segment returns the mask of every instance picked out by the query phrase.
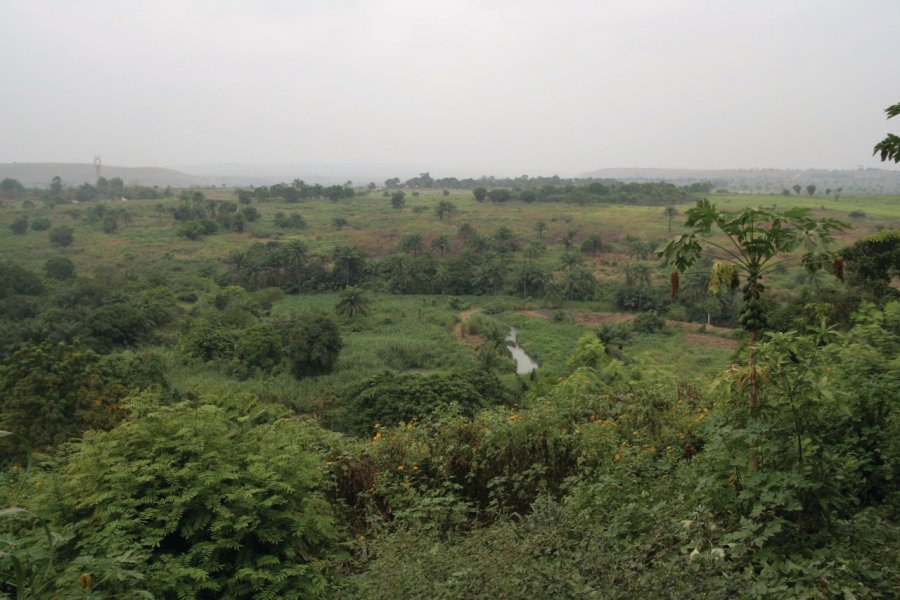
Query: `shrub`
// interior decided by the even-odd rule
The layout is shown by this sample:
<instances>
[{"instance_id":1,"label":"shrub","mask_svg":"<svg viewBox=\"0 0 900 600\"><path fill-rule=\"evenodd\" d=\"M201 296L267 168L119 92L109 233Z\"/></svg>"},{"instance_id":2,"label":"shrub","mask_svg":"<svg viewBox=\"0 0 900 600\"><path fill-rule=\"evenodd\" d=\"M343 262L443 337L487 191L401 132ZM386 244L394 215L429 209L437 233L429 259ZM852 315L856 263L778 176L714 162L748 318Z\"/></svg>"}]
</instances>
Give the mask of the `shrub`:
<instances>
[{"instance_id":1,"label":"shrub","mask_svg":"<svg viewBox=\"0 0 900 600\"><path fill-rule=\"evenodd\" d=\"M3 429L11 430L29 440L34 448L45 449L78 436L88 428L106 429L112 427L123 415L120 403L128 389L115 382L114 377L99 367L99 356L90 350L83 350L74 345L45 343L38 345L30 344L5 358L0 366L0 421Z\"/></svg>"},{"instance_id":2,"label":"shrub","mask_svg":"<svg viewBox=\"0 0 900 600\"><path fill-rule=\"evenodd\" d=\"M269 373L280 364L282 356L282 341L270 323L261 323L241 332L235 348L237 357L243 366L251 369L256 368Z\"/></svg>"},{"instance_id":3,"label":"shrub","mask_svg":"<svg viewBox=\"0 0 900 600\"><path fill-rule=\"evenodd\" d=\"M75 269L74 264L70 259L63 257L52 257L45 262L44 269L46 276L52 279L63 280L70 279L75 277Z\"/></svg>"},{"instance_id":4,"label":"shrub","mask_svg":"<svg viewBox=\"0 0 900 600\"><path fill-rule=\"evenodd\" d=\"M31 224L31 228L36 231L43 231L48 230L51 226L51 222L49 218L45 217L36 217Z\"/></svg>"},{"instance_id":5,"label":"shrub","mask_svg":"<svg viewBox=\"0 0 900 600\"><path fill-rule=\"evenodd\" d=\"M303 217L298 213L291 213L289 216L282 212L277 212L274 217L274 224L278 227L288 229L304 229L307 225Z\"/></svg>"},{"instance_id":6,"label":"shrub","mask_svg":"<svg viewBox=\"0 0 900 600\"><path fill-rule=\"evenodd\" d=\"M74 240L73 230L71 228L64 226L54 228L49 231L49 239L51 243L57 246L62 247L68 246L72 244Z\"/></svg>"},{"instance_id":7,"label":"shrub","mask_svg":"<svg viewBox=\"0 0 900 600\"><path fill-rule=\"evenodd\" d=\"M5 298L9 296L21 294L22 295L37 296L43 293L44 287L39 277L19 265L5 262L0 262L0 298Z\"/></svg>"},{"instance_id":8,"label":"shrub","mask_svg":"<svg viewBox=\"0 0 900 600\"><path fill-rule=\"evenodd\" d=\"M59 463L58 476L47 477L35 502L55 521L72 523L77 536L56 549L71 572L68 582L64 572L57 578L60 586L79 579L78 573L93 573L94 581L104 581L103 593L129 598L137 589L158 598L311 598L325 595L329 560L335 560L337 535L331 510L321 493L325 485L322 461L313 450L320 434L314 424L286 418L285 412L258 405L253 398L208 394L196 400L165 407L152 394L135 399L128 405L134 416L112 432L92 432ZM129 568L117 576L102 570L127 548Z\"/></svg>"},{"instance_id":9,"label":"shrub","mask_svg":"<svg viewBox=\"0 0 900 600\"><path fill-rule=\"evenodd\" d=\"M113 346L134 344L144 338L151 328L152 324L144 312L130 304L122 303L115 303L99 307L91 312L85 320L87 327L93 338L98 342L100 349L107 350Z\"/></svg>"},{"instance_id":10,"label":"shrub","mask_svg":"<svg viewBox=\"0 0 900 600\"><path fill-rule=\"evenodd\" d=\"M479 369L463 370L446 375L399 375L386 371L367 380L353 395L347 404L347 417L345 421L349 430L358 434L371 433L374 424L395 425L401 421L407 422L427 415L440 406L454 403L463 414L471 416L484 407L511 401L511 394L492 373Z\"/></svg>"},{"instance_id":11,"label":"shrub","mask_svg":"<svg viewBox=\"0 0 900 600\"><path fill-rule=\"evenodd\" d=\"M664 329L666 325L665 320L654 311L648 311L650 312L639 313L634 319L631 324L633 331L641 333L652 333L660 331Z\"/></svg>"},{"instance_id":12,"label":"shrub","mask_svg":"<svg viewBox=\"0 0 900 600\"><path fill-rule=\"evenodd\" d=\"M212 234L216 232L218 228L215 222L207 219L202 220L186 222L178 228L177 233L180 236L195 241L201 239L203 236Z\"/></svg>"},{"instance_id":13,"label":"shrub","mask_svg":"<svg viewBox=\"0 0 900 600\"><path fill-rule=\"evenodd\" d=\"M232 357L235 341L231 333L225 328L209 322L202 322L195 325L183 341L188 353L202 360L206 361Z\"/></svg>"},{"instance_id":14,"label":"shrub","mask_svg":"<svg viewBox=\"0 0 900 600\"><path fill-rule=\"evenodd\" d=\"M29 225L29 219L25 216L20 216L10 224L10 230L15 234L20 235L25 233L28 229Z\"/></svg>"},{"instance_id":15,"label":"shrub","mask_svg":"<svg viewBox=\"0 0 900 600\"><path fill-rule=\"evenodd\" d=\"M315 311L281 318L275 325L277 331L281 334L284 352L292 371L297 378L330 372L337 361L342 345L339 327L323 313Z\"/></svg>"}]
</instances>

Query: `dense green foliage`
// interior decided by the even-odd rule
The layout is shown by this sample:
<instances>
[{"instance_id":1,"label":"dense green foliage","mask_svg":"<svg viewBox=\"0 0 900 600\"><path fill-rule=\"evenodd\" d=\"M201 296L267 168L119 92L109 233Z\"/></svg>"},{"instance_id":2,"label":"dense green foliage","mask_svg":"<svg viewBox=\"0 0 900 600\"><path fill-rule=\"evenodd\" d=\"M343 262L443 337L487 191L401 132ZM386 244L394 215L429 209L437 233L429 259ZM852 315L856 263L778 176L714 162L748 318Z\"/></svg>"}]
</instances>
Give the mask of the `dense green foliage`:
<instances>
[{"instance_id":1,"label":"dense green foliage","mask_svg":"<svg viewBox=\"0 0 900 600\"><path fill-rule=\"evenodd\" d=\"M93 432L56 458L56 477L35 479L43 484L33 500L52 524L69 524L55 552L76 568L59 571L58 590L75 589L81 569L94 574L91 588L105 598L144 589L155 597L228 598L307 598L323 595L328 588L329 559L335 558L337 533L331 511L322 494L326 481L322 462L313 449L320 435L315 425L287 418L282 411L257 405L249 398L199 398L164 407L153 394L129 400L130 419L109 433Z\"/></svg>"},{"instance_id":2,"label":"dense green foliage","mask_svg":"<svg viewBox=\"0 0 900 600\"><path fill-rule=\"evenodd\" d=\"M348 400L343 425L347 430L355 433L370 434L382 424L388 426L412 421L426 416L444 405L453 404L465 415L472 416L480 410L492 405L508 403L511 399L511 394L491 373L480 369L472 369L452 373L448 375L396 375L390 372L384 372L366 381Z\"/></svg>"},{"instance_id":3,"label":"dense green foliage","mask_svg":"<svg viewBox=\"0 0 900 600\"><path fill-rule=\"evenodd\" d=\"M386 189L286 184L243 190L184 190L152 203L119 201L128 193L120 182L32 191L10 187L0 230L0 439L6 463L0 483L0 595L68 598L556 598L893 598L900 585L900 412L900 305L897 301L897 212L891 200L854 199L852 206L801 194L791 197L816 213L751 207L762 199L719 196L694 210L685 204L704 189L591 181L511 180L448 181L424 174ZM756 266L767 281L756 298L766 323L741 331L741 288ZM850 210L863 212L833 255L803 245ZM652 259L670 225L685 245L680 279ZM58 247L29 229L42 219L72 231L71 245ZM517 376L505 340L514 339L540 367ZM739 271L704 255L716 245L731 248ZM789 269L809 249L818 271ZM686 227L656 204L688 214ZM6 226L25 220L21 235Z\"/></svg>"}]
</instances>

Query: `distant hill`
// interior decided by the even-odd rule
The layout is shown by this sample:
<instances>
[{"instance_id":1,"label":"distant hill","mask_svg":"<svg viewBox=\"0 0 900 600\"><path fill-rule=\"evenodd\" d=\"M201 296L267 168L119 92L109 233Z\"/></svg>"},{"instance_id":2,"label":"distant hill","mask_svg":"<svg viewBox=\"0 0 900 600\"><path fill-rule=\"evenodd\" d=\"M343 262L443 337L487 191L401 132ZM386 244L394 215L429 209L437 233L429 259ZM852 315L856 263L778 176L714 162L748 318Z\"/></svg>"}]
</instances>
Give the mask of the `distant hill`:
<instances>
[{"instance_id":1,"label":"distant hill","mask_svg":"<svg viewBox=\"0 0 900 600\"><path fill-rule=\"evenodd\" d=\"M740 169L722 170L646 168L609 168L596 170L578 175L583 178L614 179L621 181L666 181L679 184L710 181L718 188L735 192L780 194L784 189L791 190L794 185L815 185L819 194L842 187L844 194L900 194L900 170L879 169L825 170ZM192 187L269 185L298 179L325 185L341 184L349 179L361 185L369 181L382 182L386 177L383 173L412 172L411 167L396 165L257 165L230 164L226 165L197 165L188 167L194 174L175 169L156 167L127 167L103 165L101 173L105 178L119 177L127 184L166 187ZM27 187L48 187L53 176L59 176L67 186L76 186L86 182L95 184L96 178L93 163L0 163L0 179L10 177L18 180Z\"/></svg>"},{"instance_id":2,"label":"distant hill","mask_svg":"<svg viewBox=\"0 0 900 600\"><path fill-rule=\"evenodd\" d=\"M79 185L83 183L96 183L94 165L89 163L0 163L0 179L8 177L16 179L27 187L47 187L54 176L59 176L66 185ZM138 184L147 186L174 187L207 186L221 183L210 177L190 175L176 170L156 167L120 167L103 165L101 175L107 178L119 177L127 184Z\"/></svg>"},{"instance_id":3,"label":"distant hill","mask_svg":"<svg viewBox=\"0 0 900 600\"><path fill-rule=\"evenodd\" d=\"M785 189L791 190L794 185L805 187L811 184L817 186L817 193L822 193L827 189L835 190L842 187L844 194L900 194L900 170L876 169L832 170L745 169L719 170L646 168L609 168L590 171L579 176L587 178L605 178L623 181L666 181L678 184L687 184L702 181L710 181L719 188L735 192L758 193L780 193Z\"/></svg>"},{"instance_id":4,"label":"distant hill","mask_svg":"<svg viewBox=\"0 0 900 600\"><path fill-rule=\"evenodd\" d=\"M252 165L239 164L219 165L196 165L188 167L194 174L170 168L150 167L123 167L103 164L101 174L105 178L119 177L128 185L185 187L234 186L268 185L300 179L308 183L327 185L342 184L350 179L362 185L371 181L382 182L385 178L393 176L387 168L379 165L370 167L350 165ZM52 178L58 175L68 187L97 182L94 165L90 163L0 163L0 179L9 177L19 180L25 187L48 187ZM411 169L406 168L402 172L414 173Z\"/></svg>"}]
</instances>

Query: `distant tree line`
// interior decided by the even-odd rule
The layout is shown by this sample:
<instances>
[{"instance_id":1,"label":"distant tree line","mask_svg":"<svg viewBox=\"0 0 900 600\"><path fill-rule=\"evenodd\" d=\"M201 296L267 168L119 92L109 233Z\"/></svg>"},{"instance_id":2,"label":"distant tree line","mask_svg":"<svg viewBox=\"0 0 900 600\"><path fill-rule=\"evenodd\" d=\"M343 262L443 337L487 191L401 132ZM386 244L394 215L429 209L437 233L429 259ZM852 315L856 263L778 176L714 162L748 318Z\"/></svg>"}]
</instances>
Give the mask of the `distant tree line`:
<instances>
[{"instance_id":1,"label":"distant tree line","mask_svg":"<svg viewBox=\"0 0 900 600\"><path fill-rule=\"evenodd\" d=\"M281 183L269 186L261 186L248 189L240 189L236 191L240 204L250 204L253 200L262 201L281 201L289 203L295 203L306 200L325 198L335 201L354 197L355 192L350 181L342 185L334 185L326 187L319 184L308 184L296 178L292 183Z\"/></svg>"},{"instance_id":2,"label":"distant tree line","mask_svg":"<svg viewBox=\"0 0 900 600\"><path fill-rule=\"evenodd\" d=\"M49 206L73 202L88 202L107 199L156 199L165 197L170 194L170 187L160 191L159 186L126 185L124 181L118 177L109 178L101 177L93 184L85 182L77 186L65 185L60 176L54 176L50 182L48 188L31 190L31 195L39 197ZM0 197L7 199L15 199L29 195L29 190L22 185L17 179L5 178L0 183Z\"/></svg>"},{"instance_id":3,"label":"distant tree line","mask_svg":"<svg viewBox=\"0 0 900 600\"><path fill-rule=\"evenodd\" d=\"M543 177L529 177L525 175L515 178L484 177L477 179L466 179L450 178L434 179L427 172L405 181L395 178L387 179L384 185L388 190L417 189L425 188L438 189L470 189L479 203L485 200L499 203L512 201L535 202L555 202L581 204L612 203L662 205L691 201L701 195L710 193L716 187L708 181L681 186L665 182L628 183L610 179Z\"/></svg>"}]
</instances>

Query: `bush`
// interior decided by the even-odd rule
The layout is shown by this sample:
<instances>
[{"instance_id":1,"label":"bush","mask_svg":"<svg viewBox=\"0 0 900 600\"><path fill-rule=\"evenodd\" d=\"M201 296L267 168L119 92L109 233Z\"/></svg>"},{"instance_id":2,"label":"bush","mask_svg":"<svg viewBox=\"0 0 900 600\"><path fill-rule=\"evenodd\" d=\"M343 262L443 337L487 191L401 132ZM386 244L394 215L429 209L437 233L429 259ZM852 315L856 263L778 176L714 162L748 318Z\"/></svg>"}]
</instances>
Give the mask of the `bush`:
<instances>
[{"instance_id":1,"label":"bush","mask_svg":"<svg viewBox=\"0 0 900 600\"><path fill-rule=\"evenodd\" d=\"M242 332L239 337L235 348L237 357L243 367L254 369L259 369L265 372L270 372L280 364L282 356L282 341L270 323L261 323Z\"/></svg>"},{"instance_id":2,"label":"bush","mask_svg":"<svg viewBox=\"0 0 900 600\"><path fill-rule=\"evenodd\" d=\"M77 536L58 546L58 590L70 587L84 571L103 583L103 593L118 597L131 597L138 589L157 598L313 598L325 595L329 562L337 560L336 533L331 509L321 494L325 486L322 461L313 450L321 434L313 423L289 419L284 412L259 406L252 397L234 397L209 394L196 400L165 407L152 394L137 398L128 405L133 417L112 432L93 432L58 463L58 474L45 478L36 502L41 512L54 522L71 523ZM117 574L110 566L126 548L128 558Z\"/></svg>"},{"instance_id":3,"label":"bush","mask_svg":"<svg viewBox=\"0 0 900 600\"><path fill-rule=\"evenodd\" d=\"M233 355L235 343L233 335L225 328L209 322L201 322L194 325L191 331L184 339L186 351L193 356L204 361L229 358Z\"/></svg>"},{"instance_id":4,"label":"bush","mask_svg":"<svg viewBox=\"0 0 900 600\"><path fill-rule=\"evenodd\" d=\"M240 214L242 214L244 218L247 222L256 222L259 218L259 211L254 207L250 206L246 206L241 209Z\"/></svg>"},{"instance_id":5,"label":"bush","mask_svg":"<svg viewBox=\"0 0 900 600\"><path fill-rule=\"evenodd\" d=\"M654 311L649 311L637 315L631 323L632 330L639 333L652 333L662 331L666 325L665 320Z\"/></svg>"},{"instance_id":6,"label":"bush","mask_svg":"<svg viewBox=\"0 0 900 600\"><path fill-rule=\"evenodd\" d=\"M287 229L304 229L307 225L303 217L298 213L291 213L289 216L282 212L277 212L274 217L274 223L276 227Z\"/></svg>"},{"instance_id":7,"label":"bush","mask_svg":"<svg viewBox=\"0 0 900 600\"><path fill-rule=\"evenodd\" d=\"M178 228L177 233L180 236L195 241L200 239L206 235L214 234L218 228L215 222L207 219L202 220L186 222Z\"/></svg>"},{"instance_id":8,"label":"bush","mask_svg":"<svg viewBox=\"0 0 900 600\"><path fill-rule=\"evenodd\" d=\"M99 365L100 357L92 351L84 350L72 345L45 343L38 345L31 344L6 357L0 366L0 421L2 428L18 434L29 440L33 447L45 449L79 436L88 428L109 429L123 416L120 403L128 389L116 382L112 374L104 372Z\"/></svg>"},{"instance_id":9,"label":"bush","mask_svg":"<svg viewBox=\"0 0 900 600\"><path fill-rule=\"evenodd\" d=\"M36 231L43 231L48 230L51 226L51 222L49 218L45 217L38 217L33 220L31 224L31 228Z\"/></svg>"},{"instance_id":10,"label":"bush","mask_svg":"<svg viewBox=\"0 0 900 600\"><path fill-rule=\"evenodd\" d=\"M10 230L15 234L20 235L25 233L28 229L29 225L29 221L26 216L19 217L10 224Z\"/></svg>"},{"instance_id":11,"label":"bush","mask_svg":"<svg viewBox=\"0 0 900 600\"><path fill-rule=\"evenodd\" d=\"M292 372L299 378L331 372L337 360L342 346L342 342L338 326L323 313L317 311L296 315L292 315L281 319L274 325L281 335L284 351Z\"/></svg>"},{"instance_id":12,"label":"bush","mask_svg":"<svg viewBox=\"0 0 900 600\"><path fill-rule=\"evenodd\" d=\"M70 259L63 257L54 257L49 259L45 262L44 269L45 273L48 278L60 280L66 280L75 277L75 269L74 264Z\"/></svg>"},{"instance_id":13,"label":"bush","mask_svg":"<svg viewBox=\"0 0 900 600\"><path fill-rule=\"evenodd\" d=\"M122 303L115 303L99 307L91 312L86 319L86 325L92 336L98 343L101 350L108 350L113 346L134 344L143 339L151 329L152 324L144 312L130 304Z\"/></svg>"},{"instance_id":14,"label":"bush","mask_svg":"<svg viewBox=\"0 0 900 600\"><path fill-rule=\"evenodd\" d=\"M68 246L72 244L74 240L73 230L71 228L64 226L54 228L49 231L49 239L51 243L57 246L62 247Z\"/></svg>"},{"instance_id":15,"label":"bush","mask_svg":"<svg viewBox=\"0 0 900 600\"><path fill-rule=\"evenodd\" d=\"M39 277L22 267L12 263L0 262L0 298L5 298L14 295L20 295L37 296L42 294L44 290L44 286Z\"/></svg>"},{"instance_id":16,"label":"bush","mask_svg":"<svg viewBox=\"0 0 900 600\"><path fill-rule=\"evenodd\" d=\"M399 375L386 371L367 380L353 395L347 403L347 417L344 425L355 434L370 434L375 424L393 426L401 421L408 422L415 418L422 418L443 404L455 404L464 415L472 416L482 408L511 401L511 394L492 373L479 369L463 370L446 375Z\"/></svg>"}]
</instances>

